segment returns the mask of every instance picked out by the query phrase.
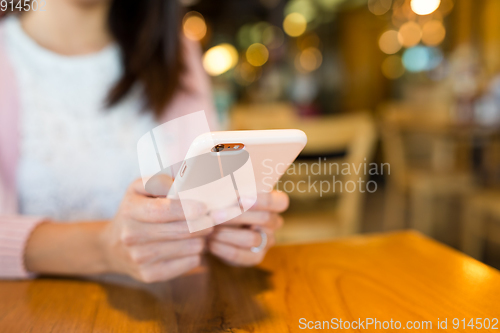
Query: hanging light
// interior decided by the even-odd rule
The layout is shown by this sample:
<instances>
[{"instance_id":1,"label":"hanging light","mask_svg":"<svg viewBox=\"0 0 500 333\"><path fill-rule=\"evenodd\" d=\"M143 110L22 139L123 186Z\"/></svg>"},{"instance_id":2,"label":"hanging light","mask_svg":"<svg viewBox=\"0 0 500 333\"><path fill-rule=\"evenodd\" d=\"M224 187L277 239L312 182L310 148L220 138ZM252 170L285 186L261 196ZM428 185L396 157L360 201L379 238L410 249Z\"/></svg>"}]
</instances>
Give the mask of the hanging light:
<instances>
[{"instance_id":1,"label":"hanging light","mask_svg":"<svg viewBox=\"0 0 500 333\"><path fill-rule=\"evenodd\" d=\"M411 6L412 11L419 15L427 15L433 13L439 6L441 2L441 0L411 0L410 6Z\"/></svg>"}]
</instances>

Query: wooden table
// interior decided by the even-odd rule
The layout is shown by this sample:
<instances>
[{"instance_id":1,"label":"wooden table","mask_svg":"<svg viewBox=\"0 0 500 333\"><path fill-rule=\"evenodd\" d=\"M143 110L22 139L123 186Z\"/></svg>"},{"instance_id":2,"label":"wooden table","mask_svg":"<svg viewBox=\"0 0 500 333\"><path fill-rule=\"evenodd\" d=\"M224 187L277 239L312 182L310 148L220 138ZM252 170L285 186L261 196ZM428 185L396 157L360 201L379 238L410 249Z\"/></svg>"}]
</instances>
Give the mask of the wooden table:
<instances>
[{"instance_id":1,"label":"wooden table","mask_svg":"<svg viewBox=\"0 0 500 333\"><path fill-rule=\"evenodd\" d=\"M435 331L437 319L448 318L448 330L452 331L451 318L500 318L500 272L412 231L358 237L327 243L276 247L270 251L264 263L257 268L231 268L209 258L207 269L168 282L149 285L108 277L99 281L56 278L42 278L32 281L13 282L9 281L0 282L0 332L282 332L299 332L299 320L304 317L308 321L330 321L332 317L350 321L374 317L380 321L431 321Z\"/></svg>"}]
</instances>

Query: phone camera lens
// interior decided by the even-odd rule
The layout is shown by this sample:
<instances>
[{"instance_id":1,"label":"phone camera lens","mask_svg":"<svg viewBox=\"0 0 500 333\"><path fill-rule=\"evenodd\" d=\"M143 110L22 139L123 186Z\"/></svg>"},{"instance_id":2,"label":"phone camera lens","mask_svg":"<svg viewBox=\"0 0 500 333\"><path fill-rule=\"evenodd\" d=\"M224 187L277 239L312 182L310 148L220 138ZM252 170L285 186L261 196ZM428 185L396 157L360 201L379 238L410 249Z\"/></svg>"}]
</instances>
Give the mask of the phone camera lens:
<instances>
[{"instance_id":1,"label":"phone camera lens","mask_svg":"<svg viewBox=\"0 0 500 333\"><path fill-rule=\"evenodd\" d=\"M222 144L221 144L214 146L212 149L212 151L216 152L220 152L220 151L224 150L224 145Z\"/></svg>"}]
</instances>

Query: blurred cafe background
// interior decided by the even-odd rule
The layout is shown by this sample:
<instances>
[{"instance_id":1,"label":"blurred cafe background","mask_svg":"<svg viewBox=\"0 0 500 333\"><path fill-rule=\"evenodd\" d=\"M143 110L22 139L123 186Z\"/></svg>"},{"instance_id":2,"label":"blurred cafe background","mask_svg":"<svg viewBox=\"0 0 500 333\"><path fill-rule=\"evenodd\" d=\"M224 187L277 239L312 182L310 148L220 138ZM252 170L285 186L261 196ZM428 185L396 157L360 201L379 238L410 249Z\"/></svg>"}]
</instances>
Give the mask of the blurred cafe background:
<instances>
[{"instance_id":1,"label":"blurred cafe background","mask_svg":"<svg viewBox=\"0 0 500 333\"><path fill-rule=\"evenodd\" d=\"M187 8L183 21L183 31L188 38L200 41L204 50L203 66L212 77L215 101L224 129L300 128L310 137L306 148L295 163L295 171L286 174L280 183L291 196L291 206L286 215L286 223L278 238L281 243L318 241L359 233L412 228L496 267L500 267L500 22L500 0L218 0L217 5L207 0L181 0ZM313 189L299 190L301 180L305 184L329 182L332 188L320 194ZM344 172L343 163L363 167L360 172ZM322 168L332 163L342 167L330 169ZM365 165L378 167L372 172L365 170Z\"/></svg>"}]
</instances>

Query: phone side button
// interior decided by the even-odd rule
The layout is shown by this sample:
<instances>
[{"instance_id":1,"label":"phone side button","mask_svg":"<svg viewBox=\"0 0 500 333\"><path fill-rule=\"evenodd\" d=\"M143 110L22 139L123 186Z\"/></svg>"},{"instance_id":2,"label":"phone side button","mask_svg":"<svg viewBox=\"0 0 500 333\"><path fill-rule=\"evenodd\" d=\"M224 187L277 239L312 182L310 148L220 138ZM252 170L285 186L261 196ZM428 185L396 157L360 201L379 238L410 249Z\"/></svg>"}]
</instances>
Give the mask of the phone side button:
<instances>
[{"instance_id":1,"label":"phone side button","mask_svg":"<svg viewBox=\"0 0 500 333\"><path fill-rule=\"evenodd\" d=\"M184 174L187 168L187 165L185 161L183 165L180 173L180 177L182 177Z\"/></svg>"}]
</instances>

